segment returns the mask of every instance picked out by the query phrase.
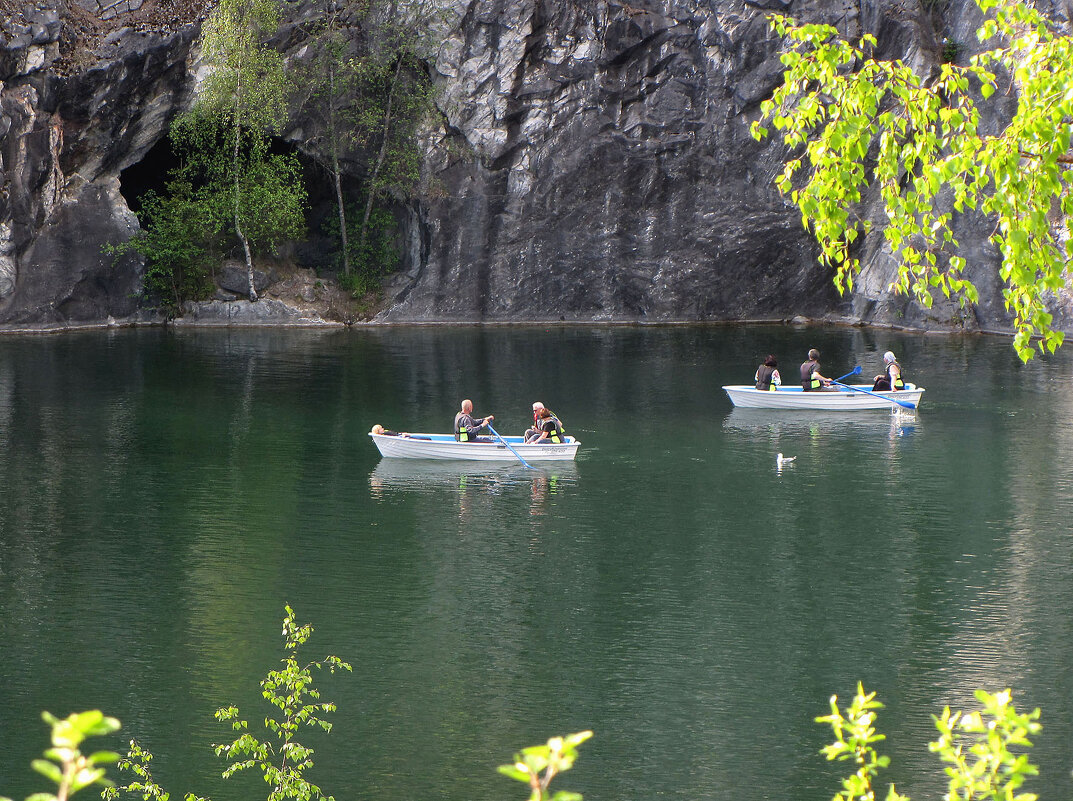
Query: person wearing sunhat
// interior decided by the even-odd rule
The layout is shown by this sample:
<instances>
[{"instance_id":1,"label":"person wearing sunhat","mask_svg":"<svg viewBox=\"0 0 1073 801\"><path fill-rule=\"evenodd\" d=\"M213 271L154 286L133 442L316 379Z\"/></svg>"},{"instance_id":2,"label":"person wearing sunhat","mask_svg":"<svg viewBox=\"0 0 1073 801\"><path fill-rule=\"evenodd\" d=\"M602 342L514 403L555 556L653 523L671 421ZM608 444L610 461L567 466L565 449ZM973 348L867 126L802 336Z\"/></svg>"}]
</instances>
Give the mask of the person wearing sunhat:
<instances>
[{"instance_id":1,"label":"person wearing sunhat","mask_svg":"<svg viewBox=\"0 0 1073 801\"><path fill-rule=\"evenodd\" d=\"M902 375L901 368L892 351L886 351L883 356L885 371L884 373L876 376L873 391L890 391L904 390L905 386Z\"/></svg>"}]
</instances>

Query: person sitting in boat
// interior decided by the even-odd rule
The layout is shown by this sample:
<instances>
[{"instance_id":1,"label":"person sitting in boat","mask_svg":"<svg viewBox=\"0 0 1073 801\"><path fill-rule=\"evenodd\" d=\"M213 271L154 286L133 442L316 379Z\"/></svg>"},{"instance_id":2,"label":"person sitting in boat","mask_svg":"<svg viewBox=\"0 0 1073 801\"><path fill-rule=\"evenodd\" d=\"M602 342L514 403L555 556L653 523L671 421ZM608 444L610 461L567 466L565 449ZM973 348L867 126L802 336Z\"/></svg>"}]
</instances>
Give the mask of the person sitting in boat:
<instances>
[{"instance_id":1,"label":"person sitting in boat","mask_svg":"<svg viewBox=\"0 0 1073 801\"><path fill-rule=\"evenodd\" d=\"M490 421L494 420L494 414L481 418L473 417L473 404L471 400L467 399L462 401L461 410L455 417L454 424L454 436L456 441L465 442L490 441L489 437L479 438L478 434Z\"/></svg>"},{"instance_id":2,"label":"person sitting in boat","mask_svg":"<svg viewBox=\"0 0 1073 801\"><path fill-rule=\"evenodd\" d=\"M873 391L896 391L905 389L905 384L902 375L900 366L896 360L895 355L890 351L886 351L883 356L885 371L884 373L876 376Z\"/></svg>"},{"instance_id":3,"label":"person sitting in boat","mask_svg":"<svg viewBox=\"0 0 1073 801\"><path fill-rule=\"evenodd\" d=\"M540 433L539 423L540 411L545 408L543 402L537 401L532 404L533 416L533 425L524 432L523 439L524 442L528 442L532 439L536 438Z\"/></svg>"},{"instance_id":4,"label":"person sitting in boat","mask_svg":"<svg viewBox=\"0 0 1073 801\"><path fill-rule=\"evenodd\" d=\"M562 444L565 439L563 429L559 420L551 411L546 408L540 408L538 415L539 434L535 437L526 441L530 444L548 443L555 444Z\"/></svg>"},{"instance_id":5,"label":"person sitting in boat","mask_svg":"<svg viewBox=\"0 0 1073 801\"><path fill-rule=\"evenodd\" d=\"M533 403L533 426L526 430L524 437L524 441L528 443L540 437L543 430L541 420L541 412L546 408L542 402L538 401ZM558 417L554 412L550 412L551 416L557 421L561 433L565 431Z\"/></svg>"},{"instance_id":6,"label":"person sitting in boat","mask_svg":"<svg viewBox=\"0 0 1073 801\"><path fill-rule=\"evenodd\" d=\"M801 364L800 371L803 391L815 391L824 388L829 388L832 380L823 376L819 371L820 365L818 361L819 355L819 351L814 348L809 350L808 355L808 361Z\"/></svg>"},{"instance_id":7,"label":"person sitting in boat","mask_svg":"<svg viewBox=\"0 0 1073 801\"><path fill-rule=\"evenodd\" d=\"M768 355L758 369L754 377L756 389L764 391L776 391L778 387L781 387L781 376L777 368L777 359L772 355Z\"/></svg>"}]
</instances>

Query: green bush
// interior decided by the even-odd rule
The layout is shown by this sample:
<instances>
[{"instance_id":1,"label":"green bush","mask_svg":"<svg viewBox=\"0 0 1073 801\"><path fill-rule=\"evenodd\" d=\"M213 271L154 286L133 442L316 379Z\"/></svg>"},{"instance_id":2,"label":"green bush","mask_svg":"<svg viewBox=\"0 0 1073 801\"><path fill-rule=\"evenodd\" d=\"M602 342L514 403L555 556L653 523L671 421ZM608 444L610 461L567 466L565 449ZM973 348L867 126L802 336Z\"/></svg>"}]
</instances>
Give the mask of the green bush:
<instances>
[{"instance_id":1,"label":"green bush","mask_svg":"<svg viewBox=\"0 0 1073 801\"><path fill-rule=\"evenodd\" d=\"M354 235L360 226L364 202L347 204L345 211L348 231L352 233L348 238L349 274L343 272L342 239L337 215L329 215L322 225L322 232L336 242L336 249L331 256L333 265L337 271L340 285L356 298L379 289L383 277L397 270L400 262L400 256L395 243L398 233L395 217L389 209L374 207L370 215L366 245L362 247Z\"/></svg>"}]
</instances>

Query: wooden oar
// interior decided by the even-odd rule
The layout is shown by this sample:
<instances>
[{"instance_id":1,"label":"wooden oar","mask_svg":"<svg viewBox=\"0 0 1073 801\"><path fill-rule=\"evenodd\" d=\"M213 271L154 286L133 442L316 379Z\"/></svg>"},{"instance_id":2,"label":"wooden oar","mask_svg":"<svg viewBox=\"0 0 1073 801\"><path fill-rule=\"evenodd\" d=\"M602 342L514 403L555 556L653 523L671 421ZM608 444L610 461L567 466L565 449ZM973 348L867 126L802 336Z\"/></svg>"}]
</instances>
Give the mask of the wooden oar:
<instances>
[{"instance_id":1,"label":"wooden oar","mask_svg":"<svg viewBox=\"0 0 1073 801\"><path fill-rule=\"evenodd\" d=\"M901 401L881 395L872 391L850 385L843 384L836 380L832 380L833 383L846 389L872 395L881 399L910 410L915 410L916 406L910 403Z\"/></svg>"},{"instance_id":2,"label":"wooden oar","mask_svg":"<svg viewBox=\"0 0 1073 801\"><path fill-rule=\"evenodd\" d=\"M535 469L523 459L519 453L488 423L486 421L485 425L494 436L517 457L524 466L529 469Z\"/></svg>"}]
</instances>

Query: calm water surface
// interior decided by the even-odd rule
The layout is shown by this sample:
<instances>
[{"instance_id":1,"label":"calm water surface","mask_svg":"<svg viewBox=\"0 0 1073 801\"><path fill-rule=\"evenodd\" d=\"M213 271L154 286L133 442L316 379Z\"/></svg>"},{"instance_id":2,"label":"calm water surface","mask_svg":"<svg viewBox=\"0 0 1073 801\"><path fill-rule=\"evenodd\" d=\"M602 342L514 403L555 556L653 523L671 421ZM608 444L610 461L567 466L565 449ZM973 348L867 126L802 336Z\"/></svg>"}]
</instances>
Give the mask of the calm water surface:
<instances>
[{"instance_id":1,"label":"calm water surface","mask_svg":"<svg viewBox=\"0 0 1073 801\"><path fill-rule=\"evenodd\" d=\"M941 796L942 770L927 750L933 712L972 703L972 689L1013 687L1019 707L1042 707L1044 727L1033 752L1043 775L1028 788L1056 800L1073 792L1073 525L1073 344L1054 357L1022 368L1006 340L822 329L685 327L681 328L423 328L346 332L118 332L0 341L0 793L18 798L45 786L27 766L47 740L39 713L99 707L123 720L123 737L136 737L156 754L155 775L176 798L189 791L222 800L264 797L259 779L222 781L210 746L230 734L211 718L216 707L235 702L254 722L263 716L256 683L280 657L279 623L286 602L317 629L306 655L337 654L354 664L353 675L322 678L325 696L339 703L332 736L306 738L318 748L314 779L338 799L524 799L524 789L494 772L518 748L589 727L597 732L560 786L600 799L830 799L841 774L818 754L830 732L813 722L833 692L849 700L859 679L888 704L879 720L898 789L916 799ZM522 433L533 399L546 402L584 444L576 464L539 468L383 462L366 435L373 423L411 431L446 431L461 398L470 396L502 433ZM879 411L854 415L733 411L720 385L748 382L763 356L773 351L790 377L812 346L820 348L825 375L879 371L882 351L895 350L909 378L928 388L920 414L904 420ZM774 463L779 451L798 458L780 473Z\"/></svg>"}]
</instances>

